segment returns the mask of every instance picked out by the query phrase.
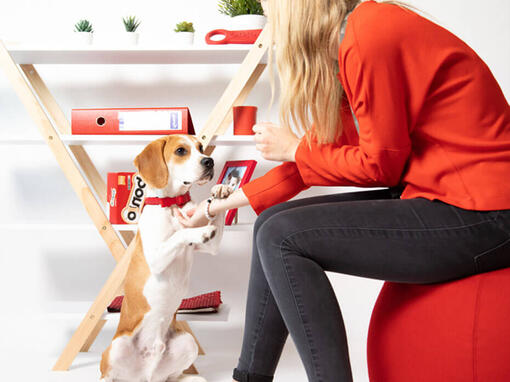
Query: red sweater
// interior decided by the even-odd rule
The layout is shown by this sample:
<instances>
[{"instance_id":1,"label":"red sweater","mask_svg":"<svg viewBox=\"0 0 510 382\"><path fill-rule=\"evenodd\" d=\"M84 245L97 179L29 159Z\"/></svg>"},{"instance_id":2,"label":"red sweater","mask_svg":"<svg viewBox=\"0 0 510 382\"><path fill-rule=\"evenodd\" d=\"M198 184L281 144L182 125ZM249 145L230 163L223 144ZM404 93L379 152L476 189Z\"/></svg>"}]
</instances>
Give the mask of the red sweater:
<instances>
[{"instance_id":1,"label":"red sweater","mask_svg":"<svg viewBox=\"0 0 510 382\"><path fill-rule=\"evenodd\" d=\"M272 169L265 175L246 184L242 188L257 215L266 208L288 199L312 185L331 186L388 187L400 184L405 186L401 199L421 197L432 200L437 199L465 209L480 210L510 209L510 183L507 178L510 174L510 108L497 82L484 62L464 42L447 30L417 14L394 5L368 1L357 6L348 19L344 38L339 46L339 68L338 79L344 87L346 99L340 112L345 132L336 143L320 145L315 141L310 149L303 138L300 142L295 155L296 162L286 162ZM359 137L353 123L349 104L359 123Z\"/></svg>"}]
</instances>

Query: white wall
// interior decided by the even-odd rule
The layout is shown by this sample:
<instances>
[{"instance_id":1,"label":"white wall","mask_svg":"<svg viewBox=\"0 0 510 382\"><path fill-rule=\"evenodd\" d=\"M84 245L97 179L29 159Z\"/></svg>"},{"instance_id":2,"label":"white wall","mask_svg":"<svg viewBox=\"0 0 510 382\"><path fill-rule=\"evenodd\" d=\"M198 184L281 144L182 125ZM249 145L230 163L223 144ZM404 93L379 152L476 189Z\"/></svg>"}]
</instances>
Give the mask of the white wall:
<instances>
[{"instance_id":1,"label":"white wall","mask_svg":"<svg viewBox=\"0 0 510 382\"><path fill-rule=\"evenodd\" d=\"M49 345L47 334L33 326L30 318L10 320L15 312L45 313L55 301L92 301L114 265L114 261L95 230L15 230L10 224L33 223L49 223L88 224L89 219L46 146L0 146L0 199L3 203L3 216L0 228L0 285L3 304L0 309L0 324L6 325L20 339L41 347L49 346L53 356L62 348L58 340L63 340L71 334L72 325ZM40 66L38 70L69 118L71 108L104 107L141 107L186 105L190 107L195 127L200 131L210 111L237 69L236 65L215 66L197 65L152 66L77 66ZM88 17L94 24L97 41L108 43L122 30L120 17L134 13L143 20L140 28L141 44L160 40L163 44L175 22L185 19L193 21L197 30L196 39L201 43L206 32L217 27L228 27L228 19L217 12L216 1L197 0L177 1L162 0L138 1L0 0L0 38L11 40L52 42L69 37L74 23L79 18ZM509 0L415 0L410 2L428 12L439 22L467 42L487 62L508 99L510 95L510 26L508 19L510 4ZM203 257L196 260L191 294L217 289L222 290L224 301L233 306L231 318L237 329L230 333L233 337L233 352L239 346L249 264L251 241L250 233L226 233L220 256L213 259ZM342 275L330 275L341 305L349 333L352 363L357 381L366 381L365 358L366 330L371 309L381 282ZM15 135L38 135L37 129L12 91L4 74L0 72L0 137ZM93 147L88 151L96 162L101 173L132 170L131 160L142 147L115 148ZM276 163L264 161L253 148L218 148L215 152L217 175L226 159L255 159L260 162L253 177L261 176ZM259 121L278 122L275 106L271 112L265 110L270 96L269 77L266 71L245 103L259 106ZM342 192L346 189L316 188L302 193L299 198L328 192ZM241 221L253 221L256 215L246 207L241 212ZM0 352L5 353L10 344L4 340L0 345ZM198 198L205 194L203 190L193 193Z\"/></svg>"}]
</instances>

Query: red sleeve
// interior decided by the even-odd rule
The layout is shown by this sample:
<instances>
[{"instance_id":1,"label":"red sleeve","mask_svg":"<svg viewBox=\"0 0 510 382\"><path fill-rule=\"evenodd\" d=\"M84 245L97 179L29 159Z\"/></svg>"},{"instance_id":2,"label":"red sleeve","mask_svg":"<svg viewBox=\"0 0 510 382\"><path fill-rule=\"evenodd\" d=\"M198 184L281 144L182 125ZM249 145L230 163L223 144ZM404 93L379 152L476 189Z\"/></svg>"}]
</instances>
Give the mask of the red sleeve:
<instances>
[{"instance_id":1,"label":"red sleeve","mask_svg":"<svg viewBox=\"0 0 510 382\"><path fill-rule=\"evenodd\" d=\"M248 199L251 206L258 215L265 209L277 204L288 200L302 191L310 187L304 183L298 168L295 162L284 162L284 163L272 169L263 176L249 182L241 187ZM350 113L349 105L346 101L342 106L344 111L349 111L344 124L344 128L342 134L337 143L339 145L358 143L358 134ZM315 129L315 125L312 123L311 134Z\"/></svg>"},{"instance_id":2,"label":"red sleeve","mask_svg":"<svg viewBox=\"0 0 510 382\"><path fill-rule=\"evenodd\" d=\"M248 199L250 204L257 215L267 208L277 204L288 200L303 190L309 188L304 183L294 162L285 162L280 165L270 170L263 176L255 179L243 185L241 188Z\"/></svg>"},{"instance_id":3,"label":"red sleeve","mask_svg":"<svg viewBox=\"0 0 510 382\"><path fill-rule=\"evenodd\" d=\"M304 140L301 141L295 155L296 163L304 183L308 185L373 187L374 186L392 186L398 184L410 152L410 142L406 104L405 70L402 66L396 37L363 31L363 37L343 51L340 47L340 70L338 76L344 86L346 96L359 123L359 143L343 145L337 143L318 145L314 139L310 149ZM348 120L348 113L342 107L342 121ZM355 25L351 30L356 40L358 30Z\"/></svg>"}]
</instances>

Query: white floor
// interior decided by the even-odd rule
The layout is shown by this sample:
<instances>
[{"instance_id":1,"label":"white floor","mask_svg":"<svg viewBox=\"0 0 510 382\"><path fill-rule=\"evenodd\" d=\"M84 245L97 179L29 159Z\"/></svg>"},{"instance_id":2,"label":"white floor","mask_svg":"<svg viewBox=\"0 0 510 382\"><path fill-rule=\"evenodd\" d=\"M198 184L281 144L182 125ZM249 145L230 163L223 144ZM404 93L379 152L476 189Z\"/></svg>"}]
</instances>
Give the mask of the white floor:
<instances>
[{"instance_id":1,"label":"white floor","mask_svg":"<svg viewBox=\"0 0 510 382\"><path fill-rule=\"evenodd\" d=\"M80 353L73 363L69 371L61 372L54 372L50 370L82 316L78 313L74 314L58 315L50 313L36 317L3 317L0 322L5 331L1 337L0 353L3 354L2 371L4 381L49 381L53 382L60 381L86 382L99 380L99 363L102 351L107 347L119 321L114 318L109 320L88 353ZM189 322L206 353L198 358L195 364L201 375L210 382L231 381L231 373L237 359L242 333L241 325L226 321L196 322ZM290 341L287 345L279 366L277 381L306 381L305 375L294 347ZM19 327L26 327L26 336L19 338Z\"/></svg>"}]
</instances>

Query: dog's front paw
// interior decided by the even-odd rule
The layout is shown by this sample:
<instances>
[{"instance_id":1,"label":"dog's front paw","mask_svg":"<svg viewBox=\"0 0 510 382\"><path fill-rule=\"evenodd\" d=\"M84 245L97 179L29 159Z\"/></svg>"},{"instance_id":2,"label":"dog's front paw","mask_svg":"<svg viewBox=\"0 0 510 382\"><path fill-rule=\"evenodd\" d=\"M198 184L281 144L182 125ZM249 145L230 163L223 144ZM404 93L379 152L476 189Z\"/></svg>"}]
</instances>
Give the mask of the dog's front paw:
<instances>
[{"instance_id":1,"label":"dog's front paw","mask_svg":"<svg viewBox=\"0 0 510 382\"><path fill-rule=\"evenodd\" d=\"M214 237L216 233L216 227L212 225L208 225L204 227L203 228L202 239L201 243L205 243L214 238Z\"/></svg>"},{"instance_id":2,"label":"dog's front paw","mask_svg":"<svg viewBox=\"0 0 510 382\"><path fill-rule=\"evenodd\" d=\"M228 196L234 192L234 189L230 186L229 185L218 184L214 186L213 186L211 190L211 195L216 198L221 199L227 198Z\"/></svg>"},{"instance_id":3,"label":"dog's front paw","mask_svg":"<svg viewBox=\"0 0 510 382\"><path fill-rule=\"evenodd\" d=\"M196 244L202 244L206 243L214 237L216 233L216 227L212 225L207 225L207 226L189 229L188 243L189 245Z\"/></svg>"}]
</instances>

